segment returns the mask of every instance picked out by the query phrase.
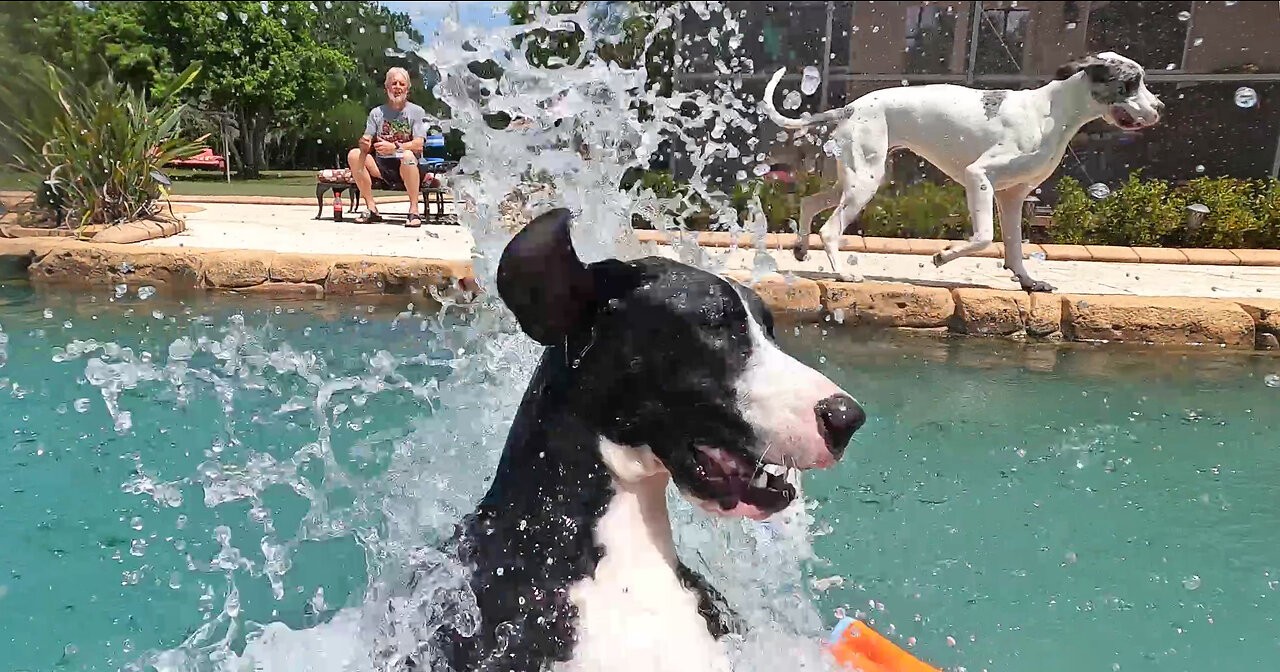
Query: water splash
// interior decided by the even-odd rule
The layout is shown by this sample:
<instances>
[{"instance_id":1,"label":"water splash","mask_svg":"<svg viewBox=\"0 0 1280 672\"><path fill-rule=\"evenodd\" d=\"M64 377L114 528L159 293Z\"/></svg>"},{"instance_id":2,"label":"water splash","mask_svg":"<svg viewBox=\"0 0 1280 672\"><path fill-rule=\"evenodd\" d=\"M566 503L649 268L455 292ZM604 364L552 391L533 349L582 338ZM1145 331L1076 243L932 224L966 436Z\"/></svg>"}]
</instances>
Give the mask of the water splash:
<instances>
[{"instance_id":1,"label":"water splash","mask_svg":"<svg viewBox=\"0 0 1280 672\"><path fill-rule=\"evenodd\" d=\"M119 433L140 430L122 398L139 387L158 387L177 410L209 398L222 409L222 429L191 474L156 474L140 456L124 490L166 507L183 506L182 483L198 486L204 508L243 506L260 533L248 538L222 525L213 531L214 553L182 548L189 573L202 575L204 623L174 649L146 652L127 669L161 671L225 669L388 669L409 656L422 656L418 646L446 623L465 634L476 627L477 611L460 566L434 548L482 495L539 352L492 293L453 295L432 292L441 309L431 315L403 314L404 322L419 319L427 352L403 359L383 350L362 355L363 372L340 374L322 350L300 350L239 315L221 326L198 329L167 344L163 363L120 344L73 341L53 355L57 362L85 361L84 378L98 389ZM753 68L750 60L732 53L743 40L736 16L717 1L663 6L646 15L640 5L589 2L571 14L550 14L538 4L530 24L482 31L461 25L455 5L425 48L397 41L402 51L416 50L434 69L433 93L450 107L450 117L433 123L462 133L468 149L451 181L459 223L473 233L475 274L481 287L490 287L498 258L520 218L509 205L514 194L539 194L525 211L561 205L575 212L574 243L583 259L632 258L653 251L640 244L631 224L636 215L677 238L667 254L715 270L705 254L682 231L689 215L709 210L713 228L751 235L757 276L777 269L765 246L767 224L758 197L749 199L745 230L727 195L713 185L719 175L769 164L757 145L759 110L730 76L699 89L666 93L642 69L597 57L594 46L616 44L636 18L650 26L636 63L643 64L685 10L718 24L700 39L717 58L715 67L727 76ZM725 593L751 628L751 636L731 644L737 669L827 669L817 642L824 625L809 596L806 564L814 560L809 542L810 512L804 504L767 523L708 520L672 493L672 515L681 556ZM287 594L294 555L306 543L346 538L356 540L365 558L367 578L358 603L334 610L323 599L307 601L315 620L299 630L275 619L264 625L247 618L240 590L245 582L265 582L277 602ZM666 140L688 165L688 189L665 197L639 185L621 188L630 172L648 168ZM261 405L266 397L277 418L295 418L313 434L295 446L257 446L253 418L244 418L243 408ZM385 399L410 399L431 421L414 421L407 430L369 431L361 409ZM578 55L538 61L533 31L580 35ZM267 490L289 490L307 509L292 530L279 526ZM668 66L675 72L686 65L677 53Z\"/></svg>"}]
</instances>

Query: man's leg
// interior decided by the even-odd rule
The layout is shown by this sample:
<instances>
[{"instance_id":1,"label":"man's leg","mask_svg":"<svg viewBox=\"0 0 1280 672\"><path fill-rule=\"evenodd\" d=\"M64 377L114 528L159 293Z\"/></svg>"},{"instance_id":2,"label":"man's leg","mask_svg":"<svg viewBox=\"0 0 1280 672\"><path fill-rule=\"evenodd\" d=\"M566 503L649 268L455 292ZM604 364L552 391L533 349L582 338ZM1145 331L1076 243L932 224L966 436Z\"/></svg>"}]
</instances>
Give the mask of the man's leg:
<instances>
[{"instance_id":1,"label":"man's leg","mask_svg":"<svg viewBox=\"0 0 1280 672\"><path fill-rule=\"evenodd\" d=\"M348 155L348 161L358 189L370 212L374 214L378 213L372 190L372 179L382 177L373 156L366 154L362 164L360 157L361 151L357 148L353 148Z\"/></svg>"},{"instance_id":2,"label":"man's leg","mask_svg":"<svg viewBox=\"0 0 1280 672\"><path fill-rule=\"evenodd\" d=\"M421 183L417 156L409 150L402 150L403 154L400 166L400 176L408 194L410 218L406 224L417 224L412 221L414 216L418 215Z\"/></svg>"}]
</instances>

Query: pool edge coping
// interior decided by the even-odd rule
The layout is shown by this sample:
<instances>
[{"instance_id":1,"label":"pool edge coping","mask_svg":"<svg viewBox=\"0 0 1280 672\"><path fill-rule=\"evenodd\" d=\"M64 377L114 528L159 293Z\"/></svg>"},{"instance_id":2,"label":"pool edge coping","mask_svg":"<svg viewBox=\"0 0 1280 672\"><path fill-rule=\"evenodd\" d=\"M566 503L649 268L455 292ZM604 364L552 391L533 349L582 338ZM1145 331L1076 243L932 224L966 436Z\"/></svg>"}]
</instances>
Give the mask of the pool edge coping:
<instances>
[{"instance_id":1,"label":"pool edge coping","mask_svg":"<svg viewBox=\"0 0 1280 672\"><path fill-rule=\"evenodd\" d=\"M863 326L1046 341L1145 343L1155 345L1216 347L1241 350L1280 350L1280 299L1165 297L1053 294L975 287L950 287L880 282L849 283L772 273L752 283L750 272L730 272L725 275L752 286L772 310L789 319L837 326ZM410 297L436 303L442 297L465 302L467 293L477 290L470 261L387 256L289 253L266 251L96 243L63 238L0 239L0 259L20 265L34 285L85 288L124 285L136 288L147 284L168 291L226 291L278 298L324 299L331 297Z\"/></svg>"}]
</instances>

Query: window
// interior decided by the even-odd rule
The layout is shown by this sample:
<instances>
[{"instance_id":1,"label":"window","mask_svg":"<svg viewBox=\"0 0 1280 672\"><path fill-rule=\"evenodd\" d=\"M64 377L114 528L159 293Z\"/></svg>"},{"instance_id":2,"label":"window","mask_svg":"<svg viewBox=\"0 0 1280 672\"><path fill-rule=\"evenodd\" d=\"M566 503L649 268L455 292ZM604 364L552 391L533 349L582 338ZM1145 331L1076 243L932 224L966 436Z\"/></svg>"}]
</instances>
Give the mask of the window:
<instances>
[{"instance_id":1,"label":"window","mask_svg":"<svg viewBox=\"0 0 1280 672\"><path fill-rule=\"evenodd\" d=\"M1017 74L1021 72L1026 39L1026 31L1029 9L989 9L983 11L979 26L978 42L975 63L975 69L977 74Z\"/></svg>"},{"instance_id":2,"label":"window","mask_svg":"<svg viewBox=\"0 0 1280 672\"><path fill-rule=\"evenodd\" d=\"M1115 51L1141 63L1150 70L1181 69L1183 52L1190 20L1183 20L1182 16L1190 17L1193 2L1161 2L1127 1L1123 2L1093 2L1090 10L1088 30L1088 44L1090 51Z\"/></svg>"},{"instance_id":3,"label":"window","mask_svg":"<svg viewBox=\"0 0 1280 672\"><path fill-rule=\"evenodd\" d=\"M934 5L919 5L906 8L906 72L912 74L945 74L951 71L949 65L956 36L956 15L953 8Z\"/></svg>"}]
</instances>

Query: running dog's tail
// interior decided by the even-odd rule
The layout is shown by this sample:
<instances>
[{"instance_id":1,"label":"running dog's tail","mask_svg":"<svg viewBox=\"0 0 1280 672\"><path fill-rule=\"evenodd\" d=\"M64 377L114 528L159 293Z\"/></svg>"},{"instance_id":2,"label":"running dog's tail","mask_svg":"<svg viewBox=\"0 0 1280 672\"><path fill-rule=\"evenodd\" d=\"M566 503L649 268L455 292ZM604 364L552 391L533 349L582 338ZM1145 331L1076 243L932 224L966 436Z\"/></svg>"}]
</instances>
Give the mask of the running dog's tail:
<instances>
[{"instance_id":1,"label":"running dog's tail","mask_svg":"<svg viewBox=\"0 0 1280 672\"><path fill-rule=\"evenodd\" d=\"M774 105L773 100L776 88L785 72L785 68L780 68L774 74L766 86L763 100L764 108L768 117L775 123L784 128L796 130L811 126L845 118L849 114L844 107L825 111L799 119L787 117L781 114Z\"/></svg>"}]
</instances>

